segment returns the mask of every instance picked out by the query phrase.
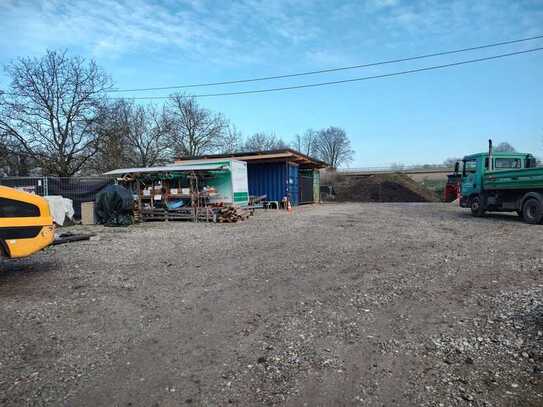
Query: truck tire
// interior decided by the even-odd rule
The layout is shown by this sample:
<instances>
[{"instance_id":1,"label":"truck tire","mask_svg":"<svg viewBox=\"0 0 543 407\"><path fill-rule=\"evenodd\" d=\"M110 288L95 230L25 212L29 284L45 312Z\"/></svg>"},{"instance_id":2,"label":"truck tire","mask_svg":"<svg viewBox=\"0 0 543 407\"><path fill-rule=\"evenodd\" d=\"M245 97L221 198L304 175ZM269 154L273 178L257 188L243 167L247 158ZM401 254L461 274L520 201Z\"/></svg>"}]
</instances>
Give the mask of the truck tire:
<instances>
[{"instance_id":1,"label":"truck tire","mask_svg":"<svg viewBox=\"0 0 543 407\"><path fill-rule=\"evenodd\" d=\"M472 215L476 217L480 217L484 215L485 211L485 210L480 197L479 196L475 196L471 198L470 203L470 207Z\"/></svg>"},{"instance_id":2,"label":"truck tire","mask_svg":"<svg viewBox=\"0 0 543 407\"><path fill-rule=\"evenodd\" d=\"M528 198L524 203L522 211L524 221L529 224L539 224L543 217L543 209L540 201L534 198Z\"/></svg>"}]
</instances>

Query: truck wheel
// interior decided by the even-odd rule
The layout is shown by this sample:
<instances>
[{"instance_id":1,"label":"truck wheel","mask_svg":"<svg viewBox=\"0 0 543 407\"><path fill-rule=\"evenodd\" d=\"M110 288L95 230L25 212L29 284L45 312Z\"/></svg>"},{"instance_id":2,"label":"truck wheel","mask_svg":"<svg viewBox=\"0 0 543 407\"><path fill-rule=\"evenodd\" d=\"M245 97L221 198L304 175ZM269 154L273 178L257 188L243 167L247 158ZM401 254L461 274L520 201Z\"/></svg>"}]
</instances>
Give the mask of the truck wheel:
<instances>
[{"instance_id":1,"label":"truck wheel","mask_svg":"<svg viewBox=\"0 0 543 407\"><path fill-rule=\"evenodd\" d=\"M476 196L471 199L470 206L472 215L476 217L480 217L484 215L485 211L481 201L481 198L478 196Z\"/></svg>"},{"instance_id":2,"label":"truck wheel","mask_svg":"<svg viewBox=\"0 0 543 407\"><path fill-rule=\"evenodd\" d=\"M524 203L522 211L523 215L523 218L526 223L532 224L536 224L540 223L543 217L543 209L541 204L538 200L534 198L530 198Z\"/></svg>"}]
</instances>

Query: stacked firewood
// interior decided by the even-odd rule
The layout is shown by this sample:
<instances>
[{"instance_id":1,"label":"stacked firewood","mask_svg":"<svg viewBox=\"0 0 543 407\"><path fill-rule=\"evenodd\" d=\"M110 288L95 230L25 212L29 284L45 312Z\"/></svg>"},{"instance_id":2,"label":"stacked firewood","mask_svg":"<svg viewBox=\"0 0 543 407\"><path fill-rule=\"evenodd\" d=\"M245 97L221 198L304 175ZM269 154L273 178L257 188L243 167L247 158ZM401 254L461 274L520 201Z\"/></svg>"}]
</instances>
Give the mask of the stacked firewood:
<instances>
[{"instance_id":1,"label":"stacked firewood","mask_svg":"<svg viewBox=\"0 0 543 407\"><path fill-rule=\"evenodd\" d=\"M220 208L217 214L217 221L221 223L233 223L244 220L248 219L250 215L250 211L246 209L242 208L238 206L228 206Z\"/></svg>"}]
</instances>

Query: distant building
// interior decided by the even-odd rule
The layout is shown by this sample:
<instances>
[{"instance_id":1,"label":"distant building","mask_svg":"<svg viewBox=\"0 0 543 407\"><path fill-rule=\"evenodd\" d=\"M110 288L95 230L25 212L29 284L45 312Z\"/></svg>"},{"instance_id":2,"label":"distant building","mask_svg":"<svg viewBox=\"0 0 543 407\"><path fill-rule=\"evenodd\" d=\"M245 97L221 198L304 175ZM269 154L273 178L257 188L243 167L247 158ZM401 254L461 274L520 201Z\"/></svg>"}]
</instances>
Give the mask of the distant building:
<instances>
[{"instance_id":1,"label":"distant building","mask_svg":"<svg viewBox=\"0 0 543 407\"><path fill-rule=\"evenodd\" d=\"M217 154L178 158L174 163L179 164L188 161L198 159L216 160L222 158L233 158L247 163L247 172L250 196L259 196L266 195L267 201L280 201L286 196L293 205L304 204L319 202L320 181L319 170L328 166L324 162L310 157L292 149L287 149L247 152L227 154Z\"/></svg>"}]
</instances>

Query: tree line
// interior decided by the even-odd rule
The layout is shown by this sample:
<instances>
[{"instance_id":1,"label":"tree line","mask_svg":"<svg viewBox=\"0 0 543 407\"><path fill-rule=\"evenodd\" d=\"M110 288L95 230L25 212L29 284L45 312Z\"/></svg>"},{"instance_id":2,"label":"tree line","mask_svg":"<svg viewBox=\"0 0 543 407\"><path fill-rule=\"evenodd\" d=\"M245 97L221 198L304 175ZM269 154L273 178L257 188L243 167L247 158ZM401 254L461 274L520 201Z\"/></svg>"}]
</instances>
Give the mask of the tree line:
<instances>
[{"instance_id":1,"label":"tree line","mask_svg":"<svg viewBox=\"0 0 543 407\"><path fill-rule=\"evenodd\" d=\"M4 67L11 82L7 91L0 90L0 175L43 175L66 176L99 174L115 168L150 166L172 162L176 157L197 156L204 154L270 150L290 147L337 167L352 160L353 152L346 131L335 126L320 130L308 130L302 135L296 135L290 144L273 133L260 132L246 137L223 115L206 109L192 96L180 93L173 94L161 105L142 105L128 99L110 97L109 93L114 87L109 75L92 60L70 56L66 52L48 51L42 58L20 58Z\"/></svg>"}]
</instances>

